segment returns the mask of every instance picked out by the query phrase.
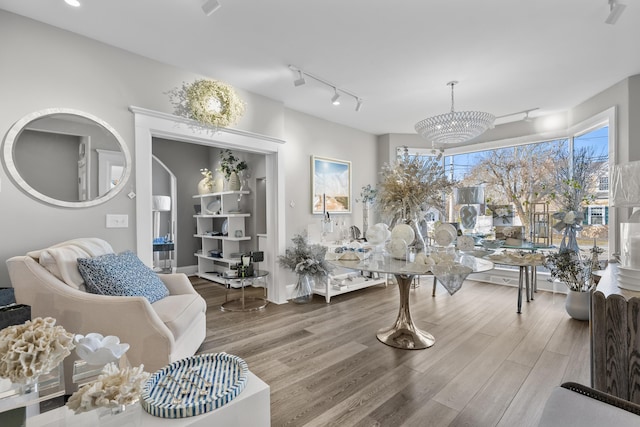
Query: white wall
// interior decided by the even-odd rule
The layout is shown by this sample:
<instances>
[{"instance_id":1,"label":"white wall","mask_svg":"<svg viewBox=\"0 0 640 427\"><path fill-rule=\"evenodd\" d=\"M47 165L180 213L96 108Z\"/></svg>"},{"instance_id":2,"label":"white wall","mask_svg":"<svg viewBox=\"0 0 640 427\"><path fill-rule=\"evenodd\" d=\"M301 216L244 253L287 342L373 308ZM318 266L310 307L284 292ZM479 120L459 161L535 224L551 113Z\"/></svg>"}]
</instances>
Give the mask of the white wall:
<instances>
[{"instance_id":1,"label":"white wall","mask_svg":"<svg viewBox=\"0 0 640 427\"><path fill-rule=\"evenodd\" d=\"M0 54L3 59L0 88L3 98L0 108L0 134L4 135L13 123L30 112L51 107L68 107L91 113L111 124L123 138L133 157L135 150L133 115L128 109L131 105L169 113L174 112L166 92L201 76L145 58L0 10ZM288 239L306 229L306 224L314 220L310 212L310 158L312 154L353 161L353 198L357 197L362 186L376 181L377 165L376 136L285 109L279 102L235 88L248 105L245 115L236 128L286 140L285 149L287 178L286 189L287 200L295 200L295 208L287 207L286 234ZM136 248L135 200L130 200L125 194L135 189L135 169L123 193L104 204L87 209L64 209L45 205L25 195L11 182L3 167L0 171L0 235L4 241L0 248L0 261L64 240L82 236L96 236L108 240L116 251ZM106 213L128 214L129 229L105 229ZM345 216L349 223L361 226L361 205L353 204L354 214ZM0 286L9 286L9 281L4 261L0 265ZM208 78L216 78L214 69Z\"/></svg>"}]
</instances>

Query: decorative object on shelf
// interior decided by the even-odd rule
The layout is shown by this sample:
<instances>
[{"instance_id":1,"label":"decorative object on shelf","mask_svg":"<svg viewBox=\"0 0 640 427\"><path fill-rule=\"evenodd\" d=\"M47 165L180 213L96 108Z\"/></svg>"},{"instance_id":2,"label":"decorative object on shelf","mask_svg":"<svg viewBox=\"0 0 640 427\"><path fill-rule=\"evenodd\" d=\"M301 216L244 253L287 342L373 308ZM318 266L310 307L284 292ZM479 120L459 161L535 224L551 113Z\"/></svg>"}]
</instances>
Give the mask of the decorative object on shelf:
<instances>
[{"instance_id":1,"label":"decorative object on shelf","mask_svg":"<svg viewBox=\"0 0 640 427\"><path fill-rule=\"evenodd\" d=\"M422 236L418 222L422 220L425 212L432 207L444 212L442 193L449 191L453 184L447 177L441 164L433 158L426 156L409 156L408 148L404 146L404 152L393 165L385 164L382 169L376 204L383 215L392 218L390 225L402 222L411 226L414 230L416 236ZM424 251L424 241L418 238L416 242L406 242L411 246L416 247L417 252Z\"/></svg>"},{"instance_id":2,"label":"decorative object on shelf","mask_svg":"<svg viewBox=\"0 0 640 427\"><path fill-rule=\"evenodd\" d=\"M71 395L66 405L75 413L80 413L92 410L98 408L108 408L114 413L125 411L127 406L138 402L144 386L150 374L144 371L143 364L137 367L120 369L113 363L109 363L104 368L101 375L95 380L83 386Z\"/></svg>"},{"instance_id":3,"label":"decorative object on shelf","mask_svg":"<svg viewBox=\"0 0 640 427\"><path fill-rule=\"evenodd\" d=\"M245 110L245 104L230 85L216 80L199 79L190 84L183 83L181 87L170 90L168 94L176 115L192 119L202 124L216 129L233 125L241 118Z\"/></svg>"},{"instance_id":4,"label":"decorative object on shelf","mask_svg":"<svg viewBox=\"0 0 640 427\"><path fill-rule=\"evenodd\" d=\"M312 214L323 214L324 217L328 213L351 213L351 162L311 155L311 192Z\"/></svg>"},{"instance_id":5,"label":"decorative object on shelf","mask_svg":"<svg viewBox=\"0 0 640 427\"><path fill-rule=\"evenodd\" d=\"M183 418L202 414L223 406L231 401L243 391L247 382L248 366L244 360L236 356L222 352L210 354L202 354L189 357L176 361L156 372L149 378L142 393L141 405L149 414L163 418Z\"/></svg>"},{"instance_id":6,"label":"decorative object on shelf","mask_svg":"<svg viewBox=\"0 0 640 427\"><path fill-rule=\"evenodd\" d=\"M37 380L39 376L48 373L60 364L64 358L68 356L74 347L73 340L73 334L68 333L62 326L55 326L56 320L50 317L38 317L19 325L10 326L0 331L0 378L7 378L12 382L28 385L23 391L26 394L37 390Z\"/></svg>"},{"instance_id":7,"label":"decorative object on shelf","mask_svg":"<svg viewBox=\"0 0 640 427\"><path fill-rule=\"evenodd\" d=\"M331 272L333 268L325 259L327 247L317 244L309 244L304 236L300 235L296 235L292 239L294 246L286 249L285 254L278 257L279 263L281 266L289 269L298 275L298 280L293 292L292 302L297 303L306 303L311 301L313 296L313 290L309 279L318 280L327 280L327 276Z\"/></svg>"},{"instance_id":8,"label":"decorative object on shelf","mask_svg":"<svg viewBox=\"0 0 640 427\"><path fill-rule=\"evenodd\" d=\"M363 228L362 233L364 238L367 239L367 234L369 219L369 210L370 206L374 203L377 194L377 190L371 187L371 184L367 184L366 186L363 186L360 194L360 198L355 201L358 202L362 202L363 220Z\"/></svg>"},{"instance_id":9,"label":"decorative object on shelf","mask_svg":"<svg viewBox=\"0 0 640 427\"><path fill-rule=\"evenodd\" d=\"M484 196L484 188L480 186L473 187L463 187L454 189L456 204L463 205L459 210L461 226L466 230L473 230L476 226L478 214L478 211L474 205L484 204L485 201Z\"/></svg>"},{"instance_id":10,"label":"decorative object on shelf","mask_svg":"<svg viewBox=\"0 0 640 427\"><path fill-rule=\"evenodd\" d=\"M105 365L112 362L115 362L122 357L129 348L129 344L121 343L119 338L115 336L104 336L98 333L90 333L85 336L80 334L74 336L74 342L76 346L75 351L79 357L91 365Z\"/></svg>"},{"instance_id":11,"label":"decorative object on shelf","mask_svg":"<svg viewBox=\"0 0 640 427\"><path fill-rule=\"evenodd\" d=\"M551 277L557 279L565 284L569 290L565 304L568 314L572 317L578 320L589 320L589 297L594 286L591 273L591 260L582 258L579 251L573 251L566 248L560 250L556 253L547 254L544 262L544 266L549 269ZM587 297L577 297L571 293L586 293ZM579 309L575 308L579 300L586 306Z\"/></svg>"},{"instance_id":12,"label":"decorative object on shelf","mask_svg":"<svg viewBox=\"0 0 640 427\"><path fill-rule=\"evenodd\" d=\"M238 174L248 168L247 163L234 155L230 149L221 150L220 167L222 172L227 182L227 191L239 191L241 187L241 182Z\"/></svg>"},{"instance_id":13,"label":"decorative object on shelf","mask_svg":"<svg viewBox=\"0 0 640 427\"><path fill-rule=\"evenodd\" d=\"M433 148L442 148L447 144L461 143L466 142L480 135L494 126L495 116L489 113L476 111L454 111L454 87L459 81L451 81L446 84L451 87L451 112L427 118L416 123L415 128L416 132L429 142L431 143Z\"/></svg>"},{"instance_id":14,"label":"decorative object on shelf","mask_svg":"<svg viewBox=\"0 0 640 427\"><path fill-rule=\"evenodd\" d=\"M200 171L204 178L200 181L199 181L197 186L198 194L207 194L213 192L213 185L212 172L206 168L200 169Z\"/></svg>"}]
</instances>

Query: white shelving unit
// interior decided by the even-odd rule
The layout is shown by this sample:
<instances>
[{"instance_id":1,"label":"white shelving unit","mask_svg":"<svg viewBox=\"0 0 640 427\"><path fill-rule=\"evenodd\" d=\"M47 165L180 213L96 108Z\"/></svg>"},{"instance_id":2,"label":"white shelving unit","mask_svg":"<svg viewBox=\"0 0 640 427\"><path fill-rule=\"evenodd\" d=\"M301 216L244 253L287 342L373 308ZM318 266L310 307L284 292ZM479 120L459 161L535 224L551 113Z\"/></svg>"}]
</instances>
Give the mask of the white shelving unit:
<instances>
[{"instance_id":1,"label":"white shelving unit","mask_svg":"<svg viewBox=\"0 0 640 427\"><path fill-rule=\"evenodd\" d=\"M359 271L344 270L347 272L331 275L322 283L316 283L314 289L314 293L325 297L326 303L330 303L331 297L381 284L387 285L386 275L379 275L379 277L368 277L366 274Z\"/></svg>"},{"instance_id":2,"label":"white shelving unit","mask_svg":"<svg viewBox=\"0 0 640 427\"><path fill-rule=\"evenodd\" d=\"M248 195L250 191L225 191L223 192L198 195L192 197L200 200L201 210L200 214L194 215L196 222L196 233L194 237L201 239L201 250L194 254L197 258L197 275L202 278L224 284L225 280L221 276L223 272L240 261L239 257L231 256L242 252L240 246L241 242L250 241L252 237L246 235L245 224L246 218L250 217L250 213L239 211L239 205L238 198L242 195ZM221 252L221 257L211 256L211 252L216 250ZM223 235L223 223L227 222L227 234Z\"/></svg>"}]
</instances>

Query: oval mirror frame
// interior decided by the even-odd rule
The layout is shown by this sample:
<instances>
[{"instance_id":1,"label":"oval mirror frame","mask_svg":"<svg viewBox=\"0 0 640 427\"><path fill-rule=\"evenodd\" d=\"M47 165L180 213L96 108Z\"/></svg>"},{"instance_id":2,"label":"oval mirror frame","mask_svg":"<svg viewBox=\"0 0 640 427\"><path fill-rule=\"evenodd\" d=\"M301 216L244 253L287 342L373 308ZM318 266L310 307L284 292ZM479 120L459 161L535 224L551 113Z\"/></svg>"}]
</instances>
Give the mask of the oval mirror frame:
<instances>
[{"instance_id":1,"label":"oval mirror frame","mask_svg":"<svg viewBox=\"0 0 640 427\"><path fill-rule=\"evenodd\" d=\"M12 179L25 193L38 200L51 205L69 208L84 208L99 205L115 197L124 187L130 178L132 165L131 155L123 139L113 127L101 119L89 113L69 108L50 108L37 111L29 114L20 119L10 128L5 137L2 158L7 171ZM55 199L38 191L26 182L19 172L14 159L14 148L20 134L27 125L34 120L56 114L65 114L79 116L91 121L107 130L115 138L124 157L124 173L116 186L105 194L92 200L75 202Z\"/></svg>"}]
</instances>

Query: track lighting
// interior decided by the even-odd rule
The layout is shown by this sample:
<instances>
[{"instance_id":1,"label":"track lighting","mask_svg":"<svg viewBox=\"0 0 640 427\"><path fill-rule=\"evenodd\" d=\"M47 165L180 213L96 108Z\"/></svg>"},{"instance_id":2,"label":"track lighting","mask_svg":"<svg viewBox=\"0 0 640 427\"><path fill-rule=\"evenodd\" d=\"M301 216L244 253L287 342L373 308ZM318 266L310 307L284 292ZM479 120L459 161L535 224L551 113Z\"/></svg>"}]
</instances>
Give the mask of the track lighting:
<instances>
[{"instance_id":1,"label":"track lighting","mask_svg":"<svg viewBox=\"0 0 640 427\"><path fill-rule=\"evenodd\" d=\"M306 82L306 81L303 74L301 70L298 70L299 78L294 81L294 86L297 87L305 84Z\"/></svg>"},{"instance_id":2,"label":"track lighting","mask_svg":"<svg viewBox=\"0 0 640 427\"><path fill-rule=\"evenodd\" d=\"M338 106L336 105L340 105L340 101L339 100L340 96L338 93L336 88L334 86L334 95L331 99L332 104Z\"/></svg>"},{"instance_id":3,"label":"track lighting","mask_svg":"<svg viewBox=\"0 0 640 427\"><path fill-rule=\"evenodd\" d=\"M297 77L293 82L296 87L306 84L305 76L310 78L332 89L333 89L333 95L331 101L333 105L340 105L341 94L351 96L356 102L355 111L358 112L361 110L364 100L359 96L352 92L342 88L338 88L338 86L322 78L301 69L293 65L289 65L289 69L297 73Z\"/></svg>"},{"instance_id":4,"label":"track lighting","mask_svg":"<svg viewBox=\"0 0 640 427\"><path fill-rule=\"evenodd\" d=\"M626 7L626 5L618 3L617 0L609 0L610 13L609 14L605 21L605 23L613 25L615 24L623 12Z\"/></svg>"},{"instance_id":5,"label":"track lighting","mask_svg":"<svg viewBox=\"0 0 640 427\"><path fill-rule=\"evenodd\" d=\"M220 3L216 0L206 0L202 5L202 9L204 13L208 16L210 16L211 15L221 7Z\"/></svg>"}]
</instances>

